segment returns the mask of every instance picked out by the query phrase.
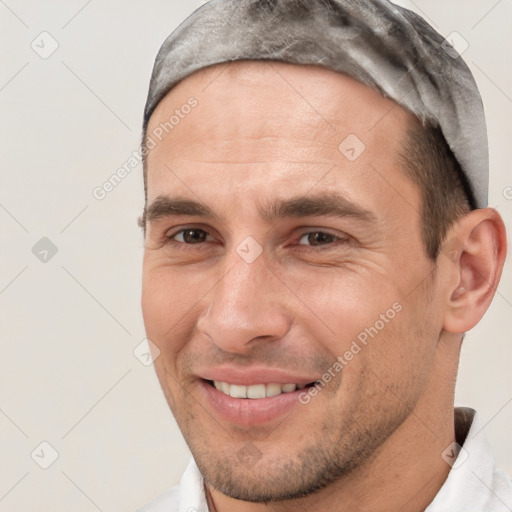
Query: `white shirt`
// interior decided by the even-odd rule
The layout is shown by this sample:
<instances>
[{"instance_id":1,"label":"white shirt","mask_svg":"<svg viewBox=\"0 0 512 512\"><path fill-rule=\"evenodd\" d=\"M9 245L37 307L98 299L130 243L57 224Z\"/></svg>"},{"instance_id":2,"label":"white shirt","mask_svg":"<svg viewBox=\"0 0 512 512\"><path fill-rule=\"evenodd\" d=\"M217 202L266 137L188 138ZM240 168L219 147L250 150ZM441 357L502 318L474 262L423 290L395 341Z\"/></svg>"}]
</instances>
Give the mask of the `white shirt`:
<instances>
[{"instance_id":1,"label":"white shirt","mask_svg":"<svg viewBox=\"0 0 512 512\"><path fill-rule=\"evenodd\" d=\"M475 410L467 408L455 408L456 439L462 446L457 457L450 447L443 453L445 458L452 466L447 478L432 502L424 512L512 512L512 481L495 467L495 461L486 438L481 421ZM193 458L187 466L179 484L136 512L208 512L202 476Z\"/></svg>"}]
</instances>

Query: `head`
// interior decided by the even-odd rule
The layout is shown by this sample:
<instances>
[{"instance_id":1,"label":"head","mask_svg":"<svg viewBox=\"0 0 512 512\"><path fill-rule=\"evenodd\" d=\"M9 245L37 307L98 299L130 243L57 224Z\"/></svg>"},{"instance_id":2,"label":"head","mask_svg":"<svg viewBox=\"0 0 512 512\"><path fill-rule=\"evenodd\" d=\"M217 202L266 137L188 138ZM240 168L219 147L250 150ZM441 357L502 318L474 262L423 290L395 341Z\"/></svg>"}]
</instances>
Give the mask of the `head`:
<instances>
[{"instance_id":1,"label":"head","mask_svg":"<svg viewBox=\"0 0 512 512\"><path fill-rule=\"evenodd\" d=\"M319 66L257 61L242 61L202 68L182 80L158 103L147 124L148 133L169 119L169 115L193 97L198 101L193 111L148 152L145 164L147 201L143 221L145 232L142 304L147 336L161 351L154 364L162 389L199 467L208 483L228 496L249 501L282 500L307 495L365 468L421 416L449 410L453 402L453 390L462 335L479 321L492 299L506 255L503 221L493 209L472 209L466 180L438 129L423 125L414 114L355 79ZM212 386L212 381L252 384L293 383L308 387L268 399L260 408L252 398L227 398ZM231 394L245 392L237 386Z\"/></svg>"}]
</instances>

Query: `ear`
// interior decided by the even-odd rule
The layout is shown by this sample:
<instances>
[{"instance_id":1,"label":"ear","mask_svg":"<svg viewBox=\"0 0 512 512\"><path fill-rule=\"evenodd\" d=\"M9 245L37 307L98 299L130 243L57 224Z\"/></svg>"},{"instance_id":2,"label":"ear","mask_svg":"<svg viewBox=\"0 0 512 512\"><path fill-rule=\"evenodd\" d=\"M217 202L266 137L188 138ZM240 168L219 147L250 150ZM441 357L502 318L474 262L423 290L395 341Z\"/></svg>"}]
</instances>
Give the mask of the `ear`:
<instances>
[{"instance_id":1,"label":"ear","mask_svg":"<svg viewBox=\"0 0 512 512\"><path fill-rule=\"evenodd\" d=\"M492 208L485 208L471 211L453 226L447 238L448 242L443 246L442 252L452 261L453 281L447 291L447 307L445 312L443 328L447 331L453 333L463 333L474 327L481 319L492 301L502 273L506 252L506 233L503 221L498 212Z\"/></svg>"}]
</instances>

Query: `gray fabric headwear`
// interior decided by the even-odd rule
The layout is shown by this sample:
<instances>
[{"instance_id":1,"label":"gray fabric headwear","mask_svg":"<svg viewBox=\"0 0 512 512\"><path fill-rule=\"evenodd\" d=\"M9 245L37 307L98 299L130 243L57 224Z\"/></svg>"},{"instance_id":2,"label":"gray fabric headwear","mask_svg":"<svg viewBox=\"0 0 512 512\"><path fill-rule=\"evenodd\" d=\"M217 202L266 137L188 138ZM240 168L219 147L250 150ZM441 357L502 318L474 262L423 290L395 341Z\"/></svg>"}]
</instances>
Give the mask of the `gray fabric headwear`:
<instances>
[{"instance_id":1,"label":"gray fabric headwear","mask_svg":"<svg viewBox=\"0 0 512 512\"><path fill-rule=\"evenodd\" d=\"M471 71L458 54L427 22L413 12L384 0L212 0L195 11L164 41L157 55L151 78L144 114L144 132L151 115L159 102L179 81L201 68L226 61L267 59L299 64L318 64L334 71L344 73L377 90L414 114L423 122L432 122L439 125L446 140L463 171L472 195L471 207L482 208L488 205L488 146L483 104Z\"/></svg>"}]
</instances>

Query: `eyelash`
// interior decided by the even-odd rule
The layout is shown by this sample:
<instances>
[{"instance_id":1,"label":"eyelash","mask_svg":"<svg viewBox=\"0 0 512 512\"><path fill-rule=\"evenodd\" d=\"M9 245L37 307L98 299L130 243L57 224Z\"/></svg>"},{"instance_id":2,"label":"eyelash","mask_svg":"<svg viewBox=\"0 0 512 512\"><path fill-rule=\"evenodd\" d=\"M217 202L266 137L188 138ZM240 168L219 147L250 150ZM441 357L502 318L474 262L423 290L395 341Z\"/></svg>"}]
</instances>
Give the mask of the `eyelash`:
<instances>
[{"instance_id":1,"label":"eyelash","mask_svg":"<svg viewBox=\"0 0 512 512\"><path fill-rule=\"evenodd\" d=\"M296 244L305 248L300 250L310 250L317 251L329 250L341 243L347 242L349 237L341 237L325 231L317 230L302 232L298 240L300 240L305 236L312 234L316 234L320 233L335 238L332 242L325 245L316 246L303 244ZM172 239L176 236L187 231L199 231L210 235L209 232L201 228L188 227L180 229L171 234L165 236L165 245L172 244L177 244L190 247L183 250L194 250L193 246L201 246L204 242L193 243L179 242Z\"/></svg>"}]
</instances>

